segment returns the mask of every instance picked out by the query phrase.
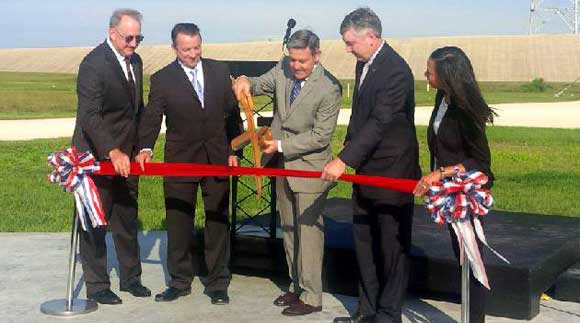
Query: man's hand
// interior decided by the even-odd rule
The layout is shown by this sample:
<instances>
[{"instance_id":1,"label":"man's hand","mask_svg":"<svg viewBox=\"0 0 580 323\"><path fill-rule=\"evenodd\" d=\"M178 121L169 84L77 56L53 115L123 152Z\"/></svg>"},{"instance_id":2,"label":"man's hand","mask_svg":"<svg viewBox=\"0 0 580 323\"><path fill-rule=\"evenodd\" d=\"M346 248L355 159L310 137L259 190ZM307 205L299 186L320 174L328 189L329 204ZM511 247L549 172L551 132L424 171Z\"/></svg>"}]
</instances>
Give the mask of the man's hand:
<instances>
[{"instance_id":1,"label":"man's hand","mask_svg":"<svg viewBox=\"0 0 580 323\"><path fill-rule=\"evenodd\" d=\"M130 172L130 160L128 155L116 148L109 152L109 157L114 167L116 173L124 177L128 177Z\"/></svg>"},{"instance_id":2,"label":"man's hand","mask_svg":"<svg viewBox=\"0 0 580 323\"><path fill-rule=\"evenodd\" d=\"M335 181L344 173L346 168L346 164L339 158L338 157L333 160L327 164L325 166L321 176L321 179L329 181Z\"/></svg>"},{"instance_id":3,"label":"man's hand","mask_svg":"<svg viewBox=\"0 0 580 323\"><path fill-rule=\"evenodd\" d=\"M270 154L272 154L278 152L278 145L277 140L264 140L262 145L261 146L263 153Z\"/></svg>"},{"instance_id":4,"label":"man's hand","mask_svg":"<svg viewBox=\"0 0 580 323\"><path fill-rule=\"evenodd\" d=\"M239 161L237 156L235 155L231 155L229 156L228 157L228 166L233 167L238 167L239 165Z\"/></svg>"},{"instance_id":5,"label":"man's hand","mask_svg":"<svg viewBox=\"0 0 580 323\"><path fill-rule=\"evenodd\" d=\"M232 90L234 93L239 102L242 98L251 96L250 88L251 86L249 79L245 76L242 75L232 82Z\"/></svg>"},{"instance_id":6,"label":"man's hand","mask_svg":"<svg viewBox=\"0 0 580 323\"><path fill-rule=\"evenodd\" d=\"M139 163L141 169L144 173L145 169L145 163L149 163L150 162L152 157L152 153L150 151L146 150L143 150L139 152L139 154L135 157L135 161Z\"/></svg>"}]
</instances>

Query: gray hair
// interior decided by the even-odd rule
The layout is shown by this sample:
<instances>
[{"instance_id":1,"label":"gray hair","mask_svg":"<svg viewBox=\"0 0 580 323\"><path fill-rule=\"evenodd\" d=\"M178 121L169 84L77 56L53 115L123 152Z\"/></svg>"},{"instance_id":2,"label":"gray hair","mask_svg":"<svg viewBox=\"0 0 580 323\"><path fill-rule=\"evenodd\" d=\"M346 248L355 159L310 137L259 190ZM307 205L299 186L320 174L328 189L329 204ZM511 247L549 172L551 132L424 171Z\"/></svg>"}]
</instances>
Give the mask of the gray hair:
<instances>
[{"instance_id":1,"label":"gray hair","mask_svg":"<svg viewBox=\"0 0 580 323\"><path fill-rule=\"evenodd\" d=\"M304 49L308 48L314 56L319 50L319 42L320 44L319 38L315 33L309 30L303 29L297 31L292 34L288 41L287 46L286 44L287 49Z\"/></svg>"},{"instance_id":2,"label":"gray hair","mask_svg":"<svg viewBox=\"0 0 580 323\"><path fill-rule=\"evenodd\" d=\"M109 28L113 28L118 26L123 16L128 16L134 19L140 23L141 24L142 19L142 15L139 11L132 9L122 8L124 9L116 9L112 14L109 23Z\"/></svg>"},{"instance_id":3,"label":"gray hair","mask_svg":"<svg viewBox=\"0 0 580 323\"><path fill-rule=\"evenodd\" d=\"M366 7L362 7L353 11L346 16L342 22L340 28L340 34L342 35L349 30L352 29L357 32L360 32L366 29L368 29L373 32L376 36L380 38L382 31L381 22L378 16L370 8Z\"/></svg>"}]
</instances>

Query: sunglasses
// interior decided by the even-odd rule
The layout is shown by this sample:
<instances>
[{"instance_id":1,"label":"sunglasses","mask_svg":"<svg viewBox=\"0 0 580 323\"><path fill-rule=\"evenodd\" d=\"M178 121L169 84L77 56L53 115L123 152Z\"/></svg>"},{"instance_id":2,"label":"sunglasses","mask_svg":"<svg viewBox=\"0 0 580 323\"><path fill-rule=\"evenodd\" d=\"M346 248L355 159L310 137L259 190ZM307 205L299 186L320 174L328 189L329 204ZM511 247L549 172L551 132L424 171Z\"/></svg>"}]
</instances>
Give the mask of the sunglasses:
<instances>
[{"instance_id":1,"label":"sunglasses","mask_svg":"<svg viewBox=\"0 0 580 323\"><path fill-rule=\"evenodd\" d=\"M137 44L138 44L143 41L144 37L143 35L128 35L126 36L121 33L117 30L116 31L123 39L124 37L125 42L128 44L135 40Z\"/></svg>"}]
</instances>

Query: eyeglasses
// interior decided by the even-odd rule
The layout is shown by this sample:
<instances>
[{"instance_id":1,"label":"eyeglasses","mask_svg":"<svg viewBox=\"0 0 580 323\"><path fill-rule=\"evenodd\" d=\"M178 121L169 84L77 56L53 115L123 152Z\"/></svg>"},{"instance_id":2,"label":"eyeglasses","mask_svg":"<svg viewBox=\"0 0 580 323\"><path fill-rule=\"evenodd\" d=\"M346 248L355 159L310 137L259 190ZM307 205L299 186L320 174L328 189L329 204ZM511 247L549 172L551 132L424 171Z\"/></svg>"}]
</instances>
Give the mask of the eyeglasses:
<instances>
[{"instance_id":1,"label":"eyeglasses","mask_svg":"<svg viewBox=\"0 0 580 323\"><path fill-rule=\"evenodd\" d=\"M144 37L143 35L128 35L126 36L124 35L116 29L115 29L118 34L123 38L127 44L131 43L134 39L135 40L137 44L138 44L143 41Z\"/></svg>"}]
</instances>

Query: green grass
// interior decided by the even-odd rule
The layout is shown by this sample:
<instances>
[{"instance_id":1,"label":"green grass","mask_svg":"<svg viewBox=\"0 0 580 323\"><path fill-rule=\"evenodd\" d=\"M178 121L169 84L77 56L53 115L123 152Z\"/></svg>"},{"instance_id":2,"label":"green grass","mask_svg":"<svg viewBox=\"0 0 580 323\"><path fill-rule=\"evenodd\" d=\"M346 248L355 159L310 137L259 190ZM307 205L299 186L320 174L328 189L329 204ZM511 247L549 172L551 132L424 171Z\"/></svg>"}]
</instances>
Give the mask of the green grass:
<instances>
[{"instance_id":1,"label":"green grass","mask_svg":"<svg viewBox=\"0 0 580 323\"><path fill-rule=\"evenodd\" d=\"M34 73L0 72L0 119L20 119L66 117L75 117L77 103L76 92L76 74ZM522 88L523 82L482 82L480 85L486 99L489 104L523 102L550 102L580 100L580 84L571 87L563 96L555 99L553 95L565 87L566 83L547 83L550 87L544 92L525 92ZM417 106L429 106L433 104L435 91L426 92L426 82L422 80L415 82L415 97ZM350 108L354 86L354 80L342 80L343 88L343 96L341 104L343 108ZM258 97L255 101L257 108L262 106L269 100L264 97ZM149 90L149 77L146 75L144 93L144 97L146 102ZM347 93L348 86L350 82L350 93ZM270 110L271 106L265 109Z\"/></svg>"},{"instance_id":2,"label":"green grass","mask_svg":"<svg viewBox=\"0 0 580 323\"><path fill-rule=\"evenodd\" d=\"M493 166L497 179L492 191L497 203L494 209L518 212L579 217L580 213L580 146L580 130L549 129L506 127L489 127L488 134L492 152ZM26 141L0 142L0 179L3 185L0 195L2 210L0 214L0 232L27 231L69 231L72 208L72 197L47 181L46 177L49 171L45 161L47 153L55 151L69 146L70 140L66 138ZM140 193L140 217L142 230L164 229L164 210L160 177L141 178ZM425 172L428 168L428 155L425 136L426 127L417 127L420 146L421 166ZM349 197L351 193L350 185L341 183L330 192L331 197ZM339 126L333 139L332 146L335 153L341 149L346 127ZM245 200L243 207L254 213L267 205L257 203L253 196ZM164 137L161 137L156 147L155 160L162 160ZM202 206L200 201L196 217L199 224L203 218ZM243 177L242 182L252 185L254 179ZM240 186L240 196L246 195L248 190Z\"/></svg>"}]
</instances>

